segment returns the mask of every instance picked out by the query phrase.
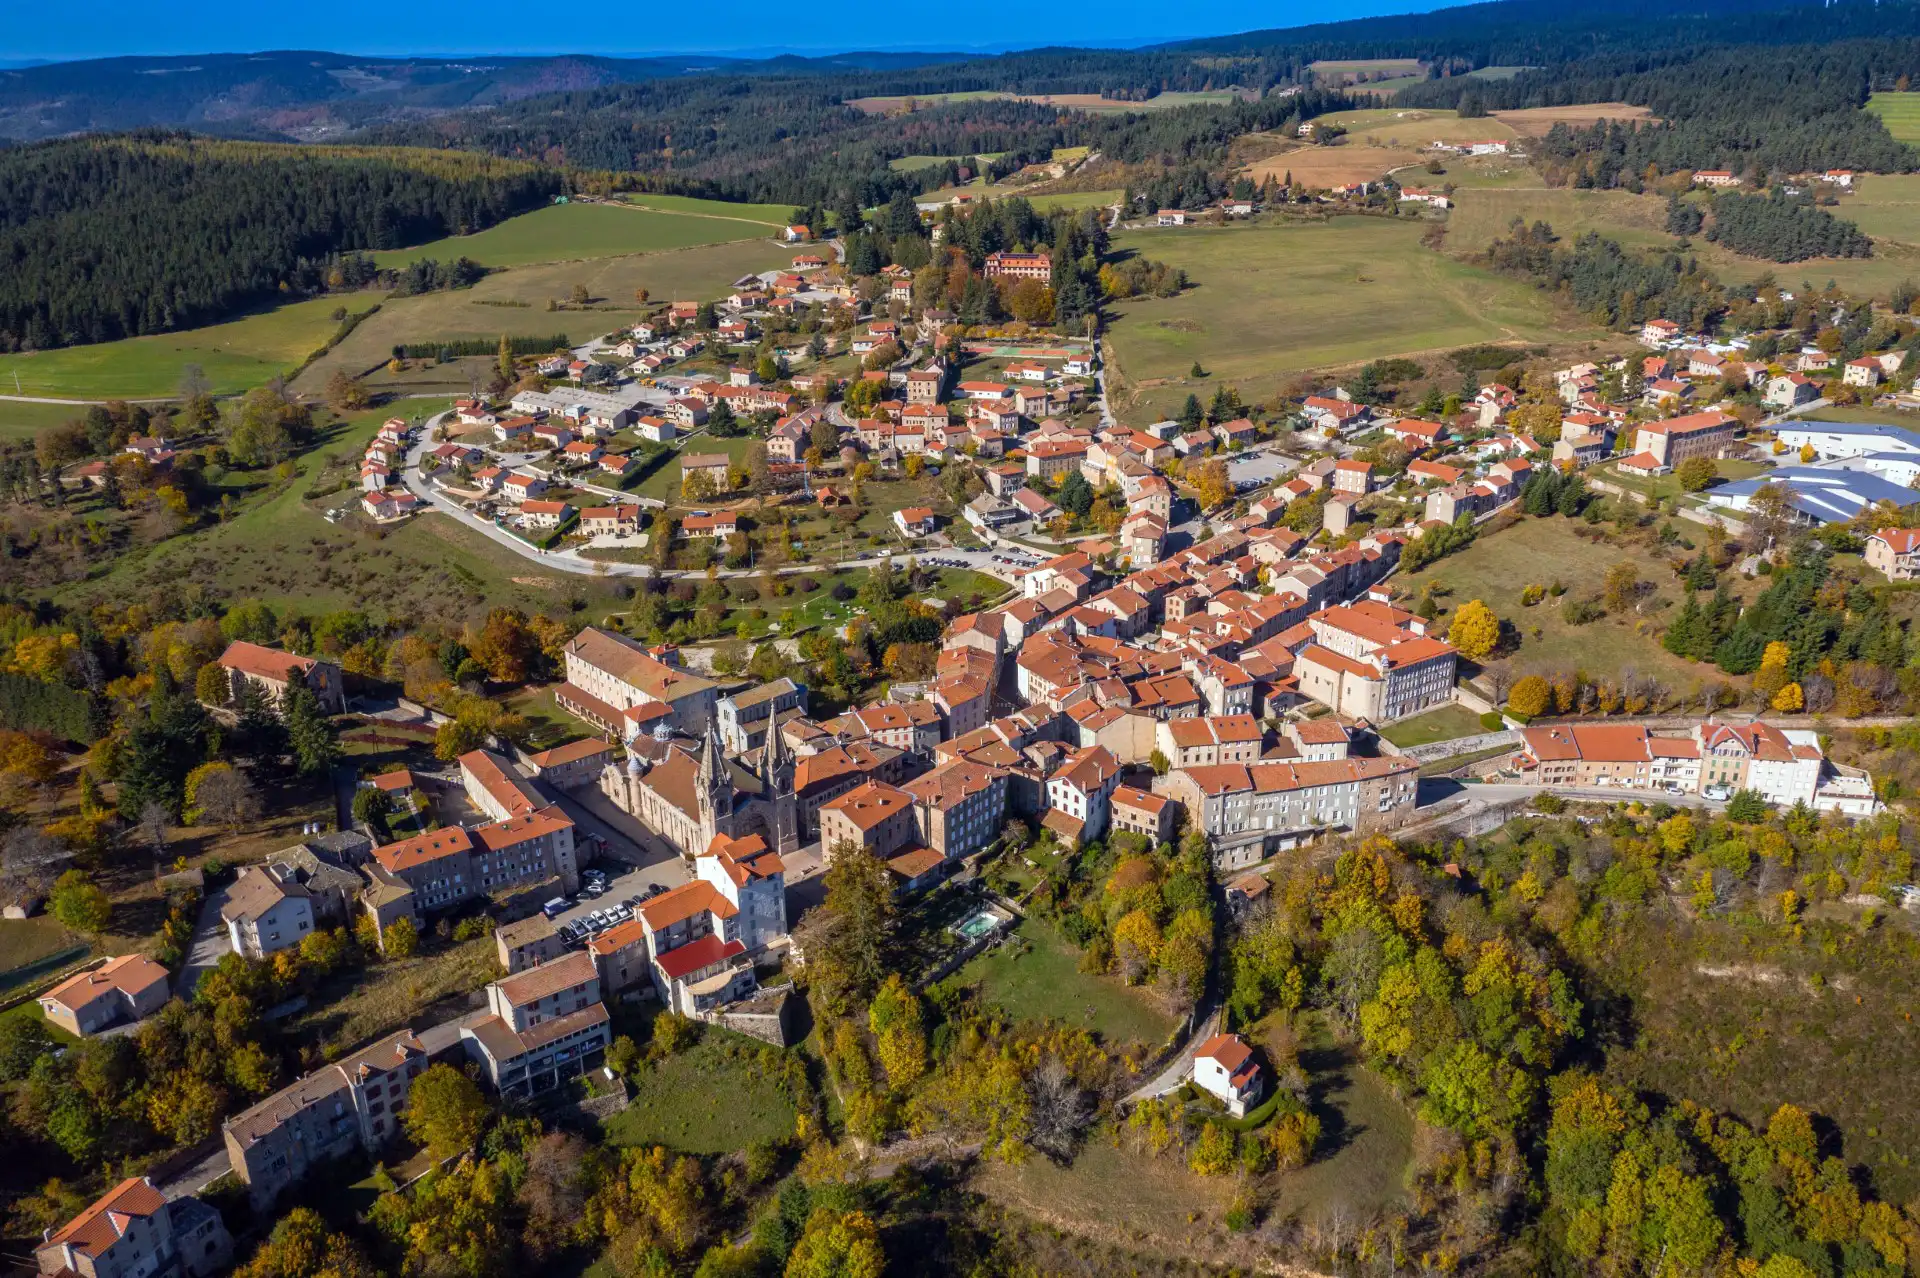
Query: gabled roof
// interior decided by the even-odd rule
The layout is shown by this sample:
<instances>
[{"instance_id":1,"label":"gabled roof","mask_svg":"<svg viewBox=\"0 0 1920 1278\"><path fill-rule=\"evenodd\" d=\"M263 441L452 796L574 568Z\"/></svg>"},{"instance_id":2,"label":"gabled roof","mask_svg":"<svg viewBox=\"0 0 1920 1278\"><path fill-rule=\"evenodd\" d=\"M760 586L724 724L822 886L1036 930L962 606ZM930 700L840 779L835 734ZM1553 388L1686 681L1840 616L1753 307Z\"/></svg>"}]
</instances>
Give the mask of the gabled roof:
<instances>
[{"instance_id":1,"label":"gabled roof","mask_svg":"<svg viewBox=\"0 0 1920 1278\"><path fill-rule=\"evenodd\" d=\"M296 675L303 676L318 663L313 659L243 641L233 641L217 661L221 666L251 676L286 682Z\"/></svg>"},{"instance_id":2,"label":"gabled roof","mask_svg":"<svg viewBox=\"0 0 1920 1278\"><path fill-rule=\"evenodd\" d=\"M82 1254L97 1258L121 1239L132 1220L154 1217L166 1209L167 1199L150 1181L143 1177L124 1180L57 1231L48 1237L45 1245L63 1244Z\"/></svg>"}]
</instances>

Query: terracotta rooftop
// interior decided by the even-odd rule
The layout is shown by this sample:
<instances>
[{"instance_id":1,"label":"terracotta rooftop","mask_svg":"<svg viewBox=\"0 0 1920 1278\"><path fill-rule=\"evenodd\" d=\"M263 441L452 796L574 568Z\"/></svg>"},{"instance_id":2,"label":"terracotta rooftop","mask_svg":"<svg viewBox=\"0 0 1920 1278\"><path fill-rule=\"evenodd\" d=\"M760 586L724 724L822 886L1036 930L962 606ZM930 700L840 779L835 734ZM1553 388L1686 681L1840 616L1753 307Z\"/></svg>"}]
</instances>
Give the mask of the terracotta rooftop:
<instances>
[{"instance_id":1,"label":"terracotta rooftop","mask_svg":"<svg viewBox=\"0 0 1920 1278\"><path fill-rule=\"evenodd\" d=\"M303 675L317 664L313 659L243 641L233 641L217 661L222 667L251 676L285 682L296 674Z\"/></svg>"},{"instance_id":2,"label":"terracotta rooftop","mask_svg":"<svg viewBox=\"0 0 1920 1278\"><path fill-rule=\"evenodd\" d=\"M511 1006L520 1007L596 979L597 971L591 955L582 950L573 952L496 982L496 987Z\"/></svg>"},{"instance_id":3,"label":"terracotta rooftop","mask_svg":"<svg viewBox=\"0 0 1920 1278\"><path fill-rule=\"evenodd\" d=\"M41 1002L51 1001L76 1012L108 990L115 990L134 998L157 983L168 980L168 969L144 955L128 954L111 959L97 968L77 974L40 995Z\"/></svg>"}]
</instances>

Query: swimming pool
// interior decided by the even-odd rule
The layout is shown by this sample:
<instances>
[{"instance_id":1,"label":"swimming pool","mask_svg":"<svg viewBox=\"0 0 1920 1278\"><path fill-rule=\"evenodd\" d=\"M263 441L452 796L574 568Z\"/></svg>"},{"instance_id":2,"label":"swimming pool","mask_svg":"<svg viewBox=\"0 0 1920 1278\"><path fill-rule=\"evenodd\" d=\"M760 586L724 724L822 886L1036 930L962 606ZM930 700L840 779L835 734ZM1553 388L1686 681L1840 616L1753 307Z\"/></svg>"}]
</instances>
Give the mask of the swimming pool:
<instances>
[{"instance_id":1,"label":"swimming pool","mask_svg":"<svg viewBox=\"0 0 1920 1278\"><path fill-rule=\"evenodd\" d=\"M1001 926L1002 921L997 915L990 911L983 910L954 925L953 930L968 940L977 940L990 934Z\"/></svg>"}]
</instances>

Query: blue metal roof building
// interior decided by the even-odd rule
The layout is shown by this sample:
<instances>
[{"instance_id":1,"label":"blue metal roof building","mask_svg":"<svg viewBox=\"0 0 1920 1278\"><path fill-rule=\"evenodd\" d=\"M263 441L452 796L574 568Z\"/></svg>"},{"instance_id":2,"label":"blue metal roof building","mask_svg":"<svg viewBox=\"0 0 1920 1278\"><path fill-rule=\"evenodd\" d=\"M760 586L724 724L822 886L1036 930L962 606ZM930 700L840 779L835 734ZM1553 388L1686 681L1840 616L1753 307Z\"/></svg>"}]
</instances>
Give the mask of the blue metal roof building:
<instances>
[{"instance_id":1,"label":"blue metal roof building","mask_svg":"<svg viewBox=\"0 0 1920 1278\"><path fill-rule=\"evenodd\" d=\"M1920 493L1870 473L1850 469L1803 466L1777 469L1760 478L1739 481L1709 490L1705 495L1710 505L1744 512L1753 494L1766 484L1787 484L1793 492L1791 504L1807 524L1826 524L1849 521L1864 508L1885 501L1903 508L1920 502Z\"/></svg>"}]
</instances>

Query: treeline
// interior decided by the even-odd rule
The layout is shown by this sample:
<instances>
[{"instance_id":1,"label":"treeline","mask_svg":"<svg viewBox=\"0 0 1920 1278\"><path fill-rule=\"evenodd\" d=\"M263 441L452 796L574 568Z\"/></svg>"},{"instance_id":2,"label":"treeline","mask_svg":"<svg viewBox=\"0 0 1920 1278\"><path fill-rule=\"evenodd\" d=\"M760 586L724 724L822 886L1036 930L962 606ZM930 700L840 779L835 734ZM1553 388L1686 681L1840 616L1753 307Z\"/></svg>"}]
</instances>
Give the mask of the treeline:
<instances>
[{"instance_id":1,"label":"treeline","mask_svg":"<svg viewBox=\"0 0 1920 1278\"><path fill-rule=\"evenodd\" d=\"M1288 130L1318 115L1363 104L1342 92L1311 89L1255 100L1141 113L1078 113L1016 100L979 100L934 105L904 115L870 116L846 106L846 101L878 91L870 77L850 76L839 79L706 77L543 95L438 120L384 126L362 134L364 141L388 145L449 146L606 171L609 189L641 189L738 200L845 208L885 205L900 191L914 196L949 185L955 175L948 164L894 172L888 162L906 155L974 156L994 153L996 174L1049 159L1056 147L1086 146L1117 162L1221 166L1233 140L1250 132Z\"/></svg>"},{"instance_id":2,"label":"treeline","mask_svg":"<svg viewBox=\"0 0 1920 1278\"><path fill-rule=\"evenodd\" d=\"M16 673L0 672L0 728L48 733L61 740L85 744L96 740L105 729L107 716L103 708L86 691Z\"/></svg>"},{"instance_id":3,"label":"treeline","mask_svg":"<svg viewBox=\"0 0 1920 1278\"><path fill-rule=\"evenodd\" d=\"M151 133L67 140L0 151L0 350L37 349L198 327L281 295L281 285L317 278L328 255L352 250L394 248L479 229L547 201L562 182L553 171L474 156L240 144ZM348 268L336 260L325 271Z\"/></svg>"},{"instance_id":4,"label":"treeline","mask_svg":"<svg viewBox=\"0 0 1920 1278\"><path fill-rule=\"evenodd\" d=\"M1786 263L1817 257L1871 257L1872 241L1851 221L1840 220L1803 197L1789 196L1776 188L1764 196L1732 193L1717 196L1712 203L1713 219L1705 238L1720 243L1740 254Z\"/></svg>"},{"instance_id":5,"label":"treeline","mask_svg":"<svg viewBox=\"0 0 1920 1278\"><path fill-rule=\"evenodd\" d=\"M1653 257L1631 256L1619 243L1589 232L1566 248L1543 221L1526 226L1516 219L1507 238L1495 240L1488 250L1488 263L1496 269L1529 278L1542 287L1560 292L1595 324L1618 328L1636 326L1654 318L1667 318L1696 332L1725 314L1734 300L1713 275L1675 252Z\"/></svg>"},{"instance_id":6,"label":"treeline","mask_svg":"<svg viewBox=\"0 0 1920 1278\"><path fill-rule=\"evenodd\" d=\"M402 359L425 359L496 355L499 350L499 341L483 339L449 339L436 342L397 344L392 348L392 357ZM557 334L548 337L526 336L512 336L505 338L511 353L516 356L550 354L571 349L571 344L566 334Z\"/></svg>"},{"instance_id":7,"label":"treeline","mask_svg":"<svg viewBox=\"0 0 1920 1278\"><path fill-rule=\"evenodd\" d=\"M1640 190L1648 171L1727 169L1755 174L1818 172L1832 167L1899 173L1920 167L1920 153L1893 138L1878 117L1860 110L1873 86L1890 87L1901 77L1920 73L1920 39L1845 40L1828 45L1684 47L1657 54L1615 55L1525 72L1506 81L1443 80L1410 87L1395 98L1405 106L1456 107L1471 115L1496 110L1620 101L1649 108L1655 122L1604 122L1585 129L1558 125L1533 146L1534 158L1550 181L1573 186ZM1903 5L1886 10L1889 33L1912 34L1920 11Z\"/></svg>"}]
</instances>

